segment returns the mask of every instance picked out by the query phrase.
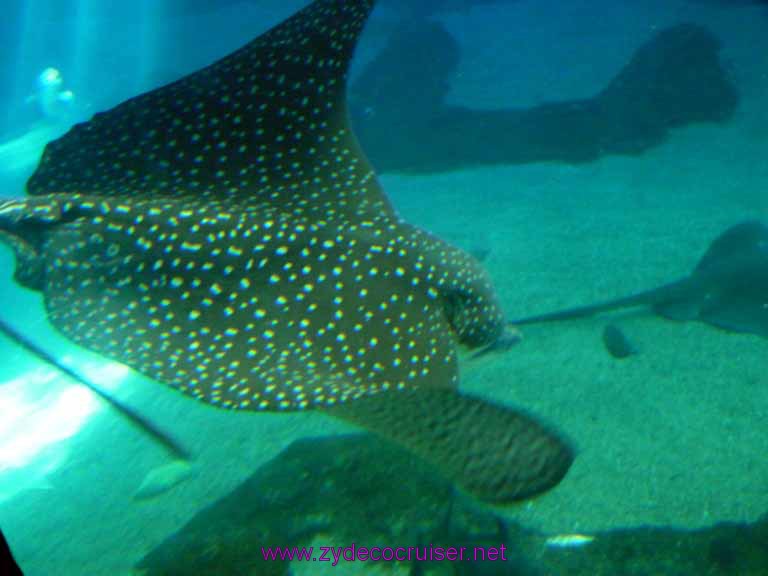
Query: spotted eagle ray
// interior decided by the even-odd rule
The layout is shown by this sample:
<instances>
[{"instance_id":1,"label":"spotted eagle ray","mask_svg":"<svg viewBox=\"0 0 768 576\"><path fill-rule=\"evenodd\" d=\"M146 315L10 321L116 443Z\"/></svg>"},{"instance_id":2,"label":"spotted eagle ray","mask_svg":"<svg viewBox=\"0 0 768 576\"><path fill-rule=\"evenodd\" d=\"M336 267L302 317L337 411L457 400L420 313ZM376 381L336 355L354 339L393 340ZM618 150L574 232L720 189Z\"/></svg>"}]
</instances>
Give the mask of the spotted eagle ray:
<instances>
[{"instance_id":1,"label":"spotted eagle ray","mask_svg":"<svg viewBox=\"0 0 768 576\"><path fill-rule=\"evenodd\" d=\"M27 186L29 196L0 204L0 229L16 254L15 280L24 286L42 292L50 322L72 340L204 402L222 408L259 411L320 410L394 440L429 461L466 490L485 500L504 502L533 496L559 483L572 463L573 451L557 433L525 413L459 392L458 344L472 349L491 345L504 335L504 318L486 271L472 257L398 218L349 127L346 109L346 80L349 61L374 0L319 0L224 59L173 83L131 99L79 126L49 144Z\"/></svg>"},{"instance_id":2,"label":"spotted eagle ray","mask_svg":"<svg viewBox=\"0 0 768 576\"><path fill-rule=\"evenodd\" d=\"M745 221L729 228L713 241L690 275L656 288L613 300L514 320L513 325L518 325L582 318L618 309L643 306L666 318L683 321L698 320L730 331L756 334L768 338L768 226L758 221Z\"/></svg>"}]
</instances>

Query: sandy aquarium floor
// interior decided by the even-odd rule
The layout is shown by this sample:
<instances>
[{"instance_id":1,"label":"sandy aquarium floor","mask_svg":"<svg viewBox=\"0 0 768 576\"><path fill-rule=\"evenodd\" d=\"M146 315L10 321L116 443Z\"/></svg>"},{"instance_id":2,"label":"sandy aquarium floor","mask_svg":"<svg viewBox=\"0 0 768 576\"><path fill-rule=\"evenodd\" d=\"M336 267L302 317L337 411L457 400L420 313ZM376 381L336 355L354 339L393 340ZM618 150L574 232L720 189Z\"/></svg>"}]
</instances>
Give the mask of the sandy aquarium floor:
<instances>
[{"instance_id":1,"label":"sandy aquarium floor","mask_svg":"<svg viewBox=\"0 0 768 576\"><path fill-rule=\"evenodd\" d=\"M736 117L727 125L680 129L662 146L638 158L611 157L579 167L554 164L491 167L420 177L385 174L381 180L402 215L466 249L489 249L486 262L510 318L603 299L651 287L689 272L709 243L725 228L746 218L768 218L768 116L761 95L768 93L768 68L759 55L768 53L767 14L755 8L721 9L706 3L645 2L644 9L608 6L599 22L584 15L595 3L576 2L563 15L560 1L520 2L521 17L530 22L524 39L511 43L503 19L478 10L445 18L467 47L453 99L478 106L525 105L544 100L590 95L607 81L654 29L686 19L705 23L723 39L723 52L743 97ZM571 438L579 453L574 466L560 486L542 498L504 511L512 518L551 532L588 531L644 524L666 524L693 527L724 520L751 521L768 510L768 339L722 332L704 324L671 322L635 311L612 317L639 349L637 356L618 362L605 352L600 337L605 318L526 328L523 342L503 356L465 367L464 389L502 402L516 404L545 419ZM299 437L347 430L342 425L315 414L258 415L221 412L182 398L156 384L133 377L117 391L149 417L165 425L198 457L194 477L158 499L137 503L131 497L147 470L164 462L164 455L105 408L67 445L68 460L41 485L0 504L0 522L29 575L128 574L132 564L205 505L228 492L260 465ZM69 346L44 325L39 300L6 285L2 296L28 311L15 317L58 348ZM3 345L2 380L13 378L31 365L22 355ZM599 36L599 52L578 34ZM3 270L12 265L3 251Z\"/></svg>"},{"instance_id":2,"label":"sandy aquarium floor","mask_svg":"<svg viewBox=\"0 0 768 576\"><path fill-rule=\"evenodd\" d=\"M619 325L639 350L638 355L618 362L604 350L600 335L607 318L526 327L523 342L504 356L465 369L464 389L523 407L545 418L573 439L579 453L575 464L564 483L543 498L509 511L509 516L552 531L581 531L650 523L699 526L718 520L749 520L768 511L768 465L763 457L768 449L768 341L755 336L726 333L699 323L672 323L641 311L611 315L611 321ZM656 185L659 162L670 162L684 150L684 139L710 130L695 129L643 160L609 160L587 168L499 168L445 179L439 210L402 206L412 219L431 219L430 226L467 248L491 249L486 263L511 318L609 298L654 286L688 273L714 236L732 224L761 213L737 200L716 202L701 189L690 189L683 170L663 177L664 185ZM467 189L481 181L521 183L536 194L498 196L460 206ZM630 171L647 172L649 185L623 182ZM713 182L724 177L711 172Z\"/></svg>"},{"instance_id":3,"label":"sandy aquarium floor","mask_svg":"<svg viewBox=\"0 0 768 576\"><path fill-rule=\"evenodd\" d=\"M638 158L612 157L582 167L553 164L487 168L424 178L384 177L384 183L403 215L465 248L490 250L486 264L499 290L508 316L513 318L624 295L664 283L688 273L718 233L746 218L768 218L768 119L762 95L768 93L768 69L757 55L767 42L757 29L768 20L766 12L739 13L672 4L637 14L641 29L656 29L682 19L703 23L723 40L723 54L743 98L735 120L724 126L697 126L675 131L666 144ZM753 520L768 511L768 341L758 336L730 334L699 323L676 324L639 311L611 316L639 349L639 355L620 362L607 355L600 339L606 318L527 327L522 344L500 359L465 369L465 389L526 408L557 426L574 440L579 455L563 485L542 498L507 512L511 517L551 531L581 531L651 523L693 527L721 520ZM580 64L563 77L538 77L524 89L489 93L489 83L464 84L455 97L461 101L485 100L485 106L500 105L509 93L530 104L546 90L575 97L592 93L576 83L603 85L606 75L599 63L590 69ZM556 56L553 37L526 48ZM625 40L641 30L625 30L611 57L630 48ZM494 51L488 42L464 40L480 54ZM616 23L628 8L607 8L607 22ZM590 25L565 19L558 26L569 29ZM494 61L493 66L514 67L516 55L510 54L511 62ZM493 69L473 73L493 77ZM515 74L506 74L504 82L514 81Z\"/></svg>"}]
</instances>

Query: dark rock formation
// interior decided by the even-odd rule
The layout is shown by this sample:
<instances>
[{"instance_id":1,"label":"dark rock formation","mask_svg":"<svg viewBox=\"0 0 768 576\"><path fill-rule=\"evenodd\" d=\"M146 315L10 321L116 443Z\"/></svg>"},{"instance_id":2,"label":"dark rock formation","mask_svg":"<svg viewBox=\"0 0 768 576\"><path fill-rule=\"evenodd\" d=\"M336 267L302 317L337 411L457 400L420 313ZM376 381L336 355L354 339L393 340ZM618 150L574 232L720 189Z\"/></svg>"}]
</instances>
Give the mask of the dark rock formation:
<instances>
[{"instance_id":1,"label":"dark rock formation","mask_svg":"<svg viewBox=\"0 0 768 576\"><path fill-rule=\"evenodd\" d=\"M636 52L631 60L605 88L589 99L557 101L523 109L482 110L448 105L445 100L461 54L457 42L439 23L418 19L401 30L351 87L353 123L364 148L378 171L429 172L455 169L470 165L555 161L571 163L589 162L610 154L638 155L663 142L672 129L695 123L728 121L737 106L738 96L719 59L719 43L709 31L695 24L681 24L659 32Z\"/></svg>"},{"instance_id":2,"label":"dark rock formation","mask_svg":"<svg viewBox=\"0 0 768 576\"><path fill-rule=\"evenodd\" d=\"M753 524L726 523L691 531L656 526L594 533L592 542L579 547L556 547L543 535L508 522L451 487L420 460L394 446L366 434L300 440L258 470L230 494L200 511L193 519L139 562L137 572L146 576L233 576L246 574L284 576L290 573L289 563L263 560L261 546L306 546L319 534L337 545L375 546L466 547L470 558L462 562L407 562L403 565L414 576L617 576L643 576L654 574L681 576L719 575L764 576L768 573L768 516ZM503 544L506 561L474 561L471 556L475 547L500 549Z\"/></svg>"}]
</instances>

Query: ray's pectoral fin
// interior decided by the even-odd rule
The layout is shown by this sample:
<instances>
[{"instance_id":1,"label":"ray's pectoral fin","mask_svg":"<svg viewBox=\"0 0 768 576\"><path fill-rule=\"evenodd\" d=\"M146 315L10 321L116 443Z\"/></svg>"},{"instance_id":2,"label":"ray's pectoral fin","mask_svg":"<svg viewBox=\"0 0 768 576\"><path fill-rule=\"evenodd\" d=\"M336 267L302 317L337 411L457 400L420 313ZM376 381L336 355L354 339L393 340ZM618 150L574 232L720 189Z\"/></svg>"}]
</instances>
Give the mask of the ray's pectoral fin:
<instances>
[{"instance_id":1,"label":"ray's pectoral fin","mask_svg":"<svg viewBox=\"0 0 768 576\"><path fill-rule=\"evenodd\" d=\"M768 338L768 303L762 303L749 300L730 300L723 298L719 298L701 310L700 319L714 326L732 332L756 334Z\"/></svg>"},{"instance_id":2,"label":"ray's pectoral fin","mask_svg":"<svg viewBox=\"0 0 768 576\"><path fill-rule=\"evenodd\" d=\"M564 477L574 458L572 448L552 431L523 412L449 389L420 389L384 393L358 399L348 403L323 410L331 415L359 425L405 447L433 464L446 476L480 499L500 503L522 500L543 493L557 484Z\"/></svg>"}]
</instances>

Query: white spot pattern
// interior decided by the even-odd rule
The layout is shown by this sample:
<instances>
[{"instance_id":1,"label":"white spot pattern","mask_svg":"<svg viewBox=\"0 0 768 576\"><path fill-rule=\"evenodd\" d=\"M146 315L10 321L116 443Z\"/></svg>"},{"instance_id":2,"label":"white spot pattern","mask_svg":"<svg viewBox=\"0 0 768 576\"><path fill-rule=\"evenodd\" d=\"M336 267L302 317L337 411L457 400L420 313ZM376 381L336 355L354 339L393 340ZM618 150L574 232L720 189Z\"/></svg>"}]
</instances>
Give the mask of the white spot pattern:
<instances>
[{"instance_id":1,"label":"white spot pattern","mask_svg":"<svg viewBox=\"0 0 768 576\"><path fill-rule=\"evenodd\" d=\"M475 347L495 340L504 322L486 272L469 256L396 217L350 130L344 113L345 76L351 54L372 2L361 0L320 0L226 59L177 82L133 99L77 128L49 146L28 187L33 197L22 202L24 218L47 225L39 257L28 261L43 260L45 301L52 322L74 340L202 400L223 407L257 410L294 410L334 404L389 389L455 386L458 382L455 339Z\"/></svg>"}]
</instances>

